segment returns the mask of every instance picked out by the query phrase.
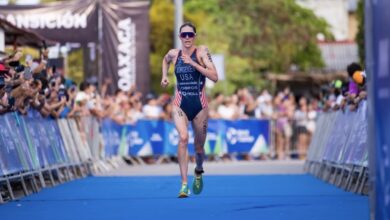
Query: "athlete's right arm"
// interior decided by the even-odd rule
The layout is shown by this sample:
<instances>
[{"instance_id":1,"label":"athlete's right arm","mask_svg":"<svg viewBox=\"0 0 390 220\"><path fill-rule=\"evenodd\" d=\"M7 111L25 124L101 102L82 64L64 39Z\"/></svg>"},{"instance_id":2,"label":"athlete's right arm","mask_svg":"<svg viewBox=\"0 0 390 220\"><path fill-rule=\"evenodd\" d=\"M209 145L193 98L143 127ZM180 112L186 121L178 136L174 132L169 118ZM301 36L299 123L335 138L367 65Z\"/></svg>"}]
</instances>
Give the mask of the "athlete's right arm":
<instances>
[{"instance_id":1,"label":"athlete's right arm","mask_svg":"<svg viewBox=\"0 0 390 220\"><path fill-rule=\"evenodd\" d=\"M176 55L176 51L175 49L171 49L164 57L164 58L162 62L162 75L161 86L165 88L166 87L169 85L168 72L170 65L173 62Z\"/></svg>"}]
</instances>

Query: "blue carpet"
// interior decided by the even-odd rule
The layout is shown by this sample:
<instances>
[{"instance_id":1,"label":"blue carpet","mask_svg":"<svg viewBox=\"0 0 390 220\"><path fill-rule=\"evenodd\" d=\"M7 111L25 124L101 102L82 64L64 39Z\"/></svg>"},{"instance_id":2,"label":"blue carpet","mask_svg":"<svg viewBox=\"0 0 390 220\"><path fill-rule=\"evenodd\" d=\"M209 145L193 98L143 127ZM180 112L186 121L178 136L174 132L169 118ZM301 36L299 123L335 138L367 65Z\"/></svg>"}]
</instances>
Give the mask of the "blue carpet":
<instances>
[{"instance_id":1,"label":"blue carpet","mask_svg":"<svg viewBox=\"0 0 390 220\"><path fill-rule=\"evenodd\" d=\"M255 219L270 220L275 219L286 220L290 219L303 220L330 219L334 220L343 219L365 220L369 219L369 204L367 197L345 192L333 186L323 182L309 175L263 175L259 176L205 176L205 188L201 195L193 195L186 199L177 199L176 196L180 187L180 180L178 176L158 177L90 177L43 190L37 194L0 206L0 220L30 219L34 220L53 219L90 220L105 219L109 220L126 219L159 219L164 220L175 219L196 220L217 219Z\"/></svg>"}]
</instances>

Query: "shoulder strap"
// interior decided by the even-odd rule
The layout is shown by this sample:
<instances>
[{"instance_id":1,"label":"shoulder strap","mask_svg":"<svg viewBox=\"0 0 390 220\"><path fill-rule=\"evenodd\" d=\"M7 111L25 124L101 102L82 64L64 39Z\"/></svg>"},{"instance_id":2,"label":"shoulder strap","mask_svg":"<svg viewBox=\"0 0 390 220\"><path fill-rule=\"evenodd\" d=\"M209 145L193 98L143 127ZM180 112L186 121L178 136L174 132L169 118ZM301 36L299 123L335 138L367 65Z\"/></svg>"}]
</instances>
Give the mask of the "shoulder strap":
<instances>
[{"instance_id":1,"label":"shoulder strap","mask_svg":"<svg viewBox=\"0 0 390 220\"><path fill-rule=\"evenodd\" d=\"M179 50L178 57L182 54L182 50Z\"/></svg>"},{"instance_id":2,"label":"shoulder strap","mask_svg":"<svg viewBox=\"0 0 390 220\"><path fill-rule=\"evenodd\" d=\"M173 65L176 65L177 61L179 61L179 57L181 56L181 50L179 50L179 54L178 52L175 62L174 61Z\"/></svg>"},{"instance_id":3,"label":"shoulder strap","mask_svg":"<svg viewBox=\"0 0 390 220\"><path fill-rule=\"evenodd\" d=\"M182 51L183 50L179 50L179 52L177 56L176 61L174 64L176 65L181 55Z\"/></svg>"},{"instance_id":4,"label":"shoulder strap","mask_svg":"<svg viewBox=\"0 0 390 220\"><path fill-rule=\"evenodd\" d=\"M201 58L198 52L197 47L194 52L196 57L197 61L201 66L206 67Z\"/></svg>"}]
</instances>

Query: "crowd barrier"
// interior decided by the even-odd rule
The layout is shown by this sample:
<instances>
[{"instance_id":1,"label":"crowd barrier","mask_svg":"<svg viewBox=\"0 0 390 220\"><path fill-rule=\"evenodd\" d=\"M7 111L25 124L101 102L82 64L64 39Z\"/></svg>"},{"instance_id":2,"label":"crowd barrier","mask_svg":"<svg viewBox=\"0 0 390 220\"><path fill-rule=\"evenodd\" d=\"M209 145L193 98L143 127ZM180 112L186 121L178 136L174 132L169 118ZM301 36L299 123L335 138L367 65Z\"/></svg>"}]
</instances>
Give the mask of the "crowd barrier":
<instances>
[{"instance_id":1,"label":"crowd barrier","mask_svg":"<svg viewBox=\"0 0 390 220\"><path fill-rule=\"evenodd\" d=\"M134 125L120 125L109 119L105 119L102 123L102 132L105 143L105 152L106 156L116 155L145 156L172 156L176 155L179 138L178 133L172 122L160 120L140 120ZM257 156L268 153L270 138L270 124L268 120L237 120L233 121L223 120L209 120L208 124L207 137L205 145L205 154L220 156L226 154L243 153L247 153L253 156ZM194 155L194 135L191 125L189 128L189 146L188 144L189 155Z\"/></svg>"},{"instance_id":2,"label":"crowd barrier","mask_svg":"<svg viewBox=\"0 0 390 220\"><path fill-rule=\"evenodd\" d=\"M57 120L44 118L37 112L31 111L26 115L21 115L16 112L0 115L0 203L8 199L14 199L20 196L14 194L15 189L21 188L24 195L36 192L49 185L51 186L96 172L109 169L104 157L104 150L101 132L100 131L100 124L94 117L88 117L73 119L61 119ZM114 165L119 165L114 162L119 160L116 158L109 162Z\"/></svg>"},{"instance_id":3,"label":"crowd barrier","mask_svg":"<svg viewBox=\"0 0 390 220\"><path fill-rule=\"evenodd\" d=\"M368 124L367 119L367 101L362 101L359 105L357 111L342 110L320 114L316 126L316 130L312 138L309 149L305 169L310 173L324 180L347 190L360 193L366 193L368 189L366 186L368 175L368 157L367 128Z\"/></svg>"},{"instance_id":4,"label":"crowd barrier","mask_svg":"<svg viewBox=\"0 0 390 220\"><path fill-rule=\"evenodd\" d=\"M42 188L79 177L83 177L95 172L104 171L117 166L124 161L119 158L124 156L137 157L152 156L156 157L176 155L179 136L172 122L159 120L141 120L133 125L120 125L109 119L99 121L93 117L61 119L56 120L47 118L42 118L38 112L31 111L26 115L21 115L16 112L0 115L0 203L8 199L14 199L19 196L14 194L14 188L22 188L24 195L38 191ZM270 142L270 123L266 120L238 120L234 121L220 120L209 120L208 132L205 149L207 155L221 156L227 154L246 154L257 156L268 153ZM190 125L189 134L189 155L194 155L194 144L193 131Z\"/></svg>"}]
</instances>

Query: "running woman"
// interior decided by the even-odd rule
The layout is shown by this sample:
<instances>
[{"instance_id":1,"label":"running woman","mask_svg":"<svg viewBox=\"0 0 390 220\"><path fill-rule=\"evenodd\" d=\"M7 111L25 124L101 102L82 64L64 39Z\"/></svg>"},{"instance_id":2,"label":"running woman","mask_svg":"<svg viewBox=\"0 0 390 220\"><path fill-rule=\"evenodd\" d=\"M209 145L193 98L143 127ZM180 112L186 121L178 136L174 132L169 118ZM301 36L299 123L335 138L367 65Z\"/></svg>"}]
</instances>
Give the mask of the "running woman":
<instances>
[{"instance_id":1,"label":"running woman","mask_svg":"<svg viewBox=\"0 0 390 220\"><path fill-rule=\"evenodd\" d=\"M192 189L195 195L201 193L203 186L202 174L204 173L203 166L203 161L205 156L204 149L204 145L207 133L208 121L208 109L207 98L205 92L205 81L206 77L215 82L219 79L209 51L206 46L195 46L196 33L196 29L194 25L190 23L184 23L180 28L180 32L179 36L182 44L182 49L171 49L165 56L162 63L162 75L161 86L165 88L169 83L167 75L171 62L175 67L175 74L177 83L173 103L173 113L172 117L179 135L178 153L177 151L182 183L178 198L186 198L189 194L187 174L188 172L188 140L189 142L188 127L189 121L191 121L194 132L196 157L196 164Z\"/></svg>"}]
</instances>

